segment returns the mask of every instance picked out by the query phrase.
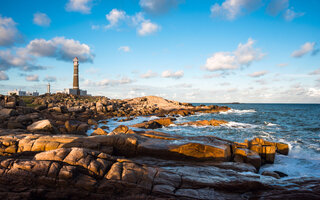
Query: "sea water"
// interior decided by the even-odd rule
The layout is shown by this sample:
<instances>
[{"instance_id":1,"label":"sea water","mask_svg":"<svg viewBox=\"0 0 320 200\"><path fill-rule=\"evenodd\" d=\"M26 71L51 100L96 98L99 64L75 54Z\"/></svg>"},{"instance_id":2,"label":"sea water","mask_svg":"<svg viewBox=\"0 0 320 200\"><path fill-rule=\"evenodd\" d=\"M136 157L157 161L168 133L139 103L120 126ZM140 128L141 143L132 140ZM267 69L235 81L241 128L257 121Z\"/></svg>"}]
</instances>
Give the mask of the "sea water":
<instances>
[{"instance_id":1,"label":"sea water","mask_svg":"<svg viewBox=\"0 0 320 200\"><path fill-rule=\"evenodd\" d=\"M250 140L257 136L269 141L288 143L290 148L288 156L277 154L274 164L268 164L261 167L260 172L267 170L277 170L288 174L290 178L295 177L320 177L320 104L227 104L213 104L216 105L225 105L231 108L229 111L217 113L198 113L195 115L184 117L177 117L176 123L181 123L191 121L216 119L229 121L228 123L221 126L206 126L202 127L192 126L180 126L172 125L168 127L161 128L155 130L175 135L188 136L197 136L210 135L238 142L242 142L246 139ZM116 120L110 119L107 125L112 130L120 125L130 125L158 118L154 116L150 117L138 117L133 120L124 122L117 122Z\"/></svg>"}]
</instances>

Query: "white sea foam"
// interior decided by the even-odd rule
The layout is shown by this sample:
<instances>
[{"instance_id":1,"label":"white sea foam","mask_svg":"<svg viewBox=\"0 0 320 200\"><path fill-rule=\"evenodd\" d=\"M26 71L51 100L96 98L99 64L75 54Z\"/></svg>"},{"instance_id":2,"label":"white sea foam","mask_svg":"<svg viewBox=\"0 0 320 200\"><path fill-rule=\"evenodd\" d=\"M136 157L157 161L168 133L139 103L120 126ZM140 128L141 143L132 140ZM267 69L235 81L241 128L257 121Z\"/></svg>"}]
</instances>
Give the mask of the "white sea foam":
<instances>
[{"instance_id":1,"label":"white sea foam","mask_svg":"<svg viewBox=\"0 0 320 200\"><path fill-rule=\"evenodd\" d=\"M259 126L255 125L246 123L235 122L231 121L225 124L221 124L221 126L224 126L230 128L237 128L242 129L251 128L255 128Z\"/></svg>"},{"instance_id":2,"label":"white sea foam","mask_svg":"<svg viewBox=\"0 0 320 200\"><path fill-rule=\"evenodd\" d=\"M253 113L257 112L253 109L243 110L231 109L227 111L220 112L220 114L240 114L238 115L247 114Z\"/></svg>"},{"instance_id":3,"label":"white sea foam","mask_svg":"<svg viewBox=\"0 0 320 200\"><path fill-rule=\"evenodd\" d=\"M265 120L264 124L267 126L280 126L278 124L274 124L270 122L266 122Z\"/></svg>"}]
</instances>

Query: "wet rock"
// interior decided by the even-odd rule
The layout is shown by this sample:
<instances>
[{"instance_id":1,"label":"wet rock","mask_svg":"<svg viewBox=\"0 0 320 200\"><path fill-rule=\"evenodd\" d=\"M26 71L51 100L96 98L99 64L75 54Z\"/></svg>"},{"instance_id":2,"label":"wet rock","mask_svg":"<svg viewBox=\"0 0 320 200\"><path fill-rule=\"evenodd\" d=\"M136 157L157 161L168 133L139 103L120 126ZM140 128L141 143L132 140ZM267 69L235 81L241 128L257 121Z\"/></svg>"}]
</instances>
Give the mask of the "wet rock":
<instances>
[{"instance_id":1,"label":"wet rock","mask_svg":"<svg viewBox=\"0 0 320 200\"><path fill-rule=\"evenodd\" d=\"M288 175L282 172L278 171L273 171L273 172L278 174L281 178L283 177L287 177Z\"/></svg>"},{"instance_id":2,"label":"wet rock","mask_svg":"<svg viewBox=\"0 0 320 200\"><path fill-rule=\"evenodd\" d=\"M219 125L223 124L227 123L227 121L221 120L210 119L212 120L205 120L190 122L180 123L182 124L176 124L179 125L187 125L192 126L190 125L199 126L221 126Z\"/></svg>"},{"instance_id":3,"label":"wet rock","mask_svg":"<svg viewBox=\"0 0 320 200\"><path fill-rule=\"evenodd\" d=\"M270 171L266 171L262 172L262 175L266 176L270 176L276 178L276 179L280 179L279 173L278 175L277 173Z\"/></svg>"},{"instance_id":4,"label":"wet rock","mask_svg":"<svg viewBox=\"0 0 320 200\"><path fill-rule=\"evenodd\" d=\"M153 129L162 128L164 126L168 126L172 124L175 119L173 118L162 118L160 119L151 120L149 121L140 123L132 125L130 126L133 127L147 129Z\"/></svg>"},{"instance_id":5,"label":"wet rock","mask_svg":"<svg viewBox=\"0 0 320 200\"><path fill-rule=\"evenodd\" d=\"M233 154L234 154L234 161L237 162L247 163L252 165L257 169L259 169L261 165L261 159L258 153L255 152L248 149L236 148Z\"/></svg>"},{"instance_id":6,"label":"wet rock","mask_svg":"<svg viewBox=\"0 0 320 200\"><path fill-rule=\"evenodd\" d=\"M289 145L284 143L280 143L272 142L267 141L261 138L254 138L254 139L250 141L250 145L252 146L253 145L259 145L264 146L264 145L268 146L272 146L276 147L276 152L284 155L288 155L289 151Z\"/></svg>"},{"instance_id":7,"label":"wet rock","mask_svg":"<svg viewBox=\"0 0 320 200\"><path fill-rule=\"evenodd\" d=\"M100 128L98 128L90 135L108 135L108 133L104 130Z\"/></svg>"},{"instance_id":8,"label":"wet rock","mask_svg":"<svg viewBox=\"0 0 320 200\"><path fill-rule=\"evenodd\" d=\"M111 132L111 135L124 134L132 134L135 132L133 131L126 126L122 125L120 125Z\"/></svg>"}]
</instances>

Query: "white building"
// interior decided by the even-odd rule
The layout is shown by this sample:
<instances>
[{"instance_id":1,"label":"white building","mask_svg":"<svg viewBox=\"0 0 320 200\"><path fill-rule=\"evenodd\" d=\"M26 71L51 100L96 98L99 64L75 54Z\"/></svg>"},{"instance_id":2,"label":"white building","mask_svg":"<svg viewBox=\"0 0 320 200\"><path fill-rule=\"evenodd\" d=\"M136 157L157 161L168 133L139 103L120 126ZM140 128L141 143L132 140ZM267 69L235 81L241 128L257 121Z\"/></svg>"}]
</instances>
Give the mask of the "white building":
<instances>
[{"instance_id":1,"label":"white building","mask_svg":"<svg viewBox=\"0 0 320 200\"><path fill-rule=\"evenodd\" d=\"M8 91L8 95L12 95L23 96L39 96L39 92L35 91L36 92L29 92L23 91L19 89L19 90L16 89L12 91Z\"/></svg>"},{"instance_id":2,"label":"white building","mask_svg":"<svg viewBox=\"0 0 320 200\"><path fill-rule=\"evenodd\" d=\"M67 88L65 89L63 89L65 90L60 93L70 94L77 95L77 89ZM81 97L82 96L87 96L88 95L86 90L83 90L79 89Z\"/></svg>"}]
</instances>

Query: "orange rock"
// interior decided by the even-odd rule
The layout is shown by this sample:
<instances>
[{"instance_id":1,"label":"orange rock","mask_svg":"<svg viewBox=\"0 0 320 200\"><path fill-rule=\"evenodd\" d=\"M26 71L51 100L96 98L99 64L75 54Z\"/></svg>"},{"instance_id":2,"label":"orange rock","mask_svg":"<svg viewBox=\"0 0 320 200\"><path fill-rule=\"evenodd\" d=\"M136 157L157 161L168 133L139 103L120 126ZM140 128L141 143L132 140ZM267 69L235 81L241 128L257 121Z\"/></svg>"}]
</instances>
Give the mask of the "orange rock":
<instances>
[{"instance_id":1,"label":"orange rock","mask_svg":"<svg viewBox=\"0 0 320 200\"><path fill-rule=\"evenodd\" d=\"M101 128L97 128L92 134L93 135L107 135L108 133L102 129Z\"/></svg>"},{"instance_id":2,"label":"orange rock","mask_svg":"<svg viewBox=\"0 0 320 200\"><path fill-rule=\"evenodd\" d=\"M272 146L276 147L276 152L284 155L288 155L289 151L289 145L284 143L280 143L272 142L267 141L261 138L255 138L249 142L251 146L256 145L260 145L264 146L264 145L268 146Z\"/></svg>"},{"instance_id":3,"label":"orange rock","mask_svg":"<svg viewBox=\"0 0 320 200\"><path fill-rule=\"evenodd\" d=\"M260 168L261 164L261 159L258 153L254 151L248 150L250 149L236 148L234 152L234 161L237 162L247 163L252 165L258 170Z\"/></svg>"},{"instance_id":4,"label":"orange rock","mask_svg":"<svg viewBox=\"0 0 320 200\"><path fill-rule=\"evenodd\" d=\"M220 126L222 124L228 123L226 122L228 121L220 120L210 119L212 120L203 120L199 121L187 122L179 124L176 125L188 125L203 126Z\"/></svg>"}]
</instances>

